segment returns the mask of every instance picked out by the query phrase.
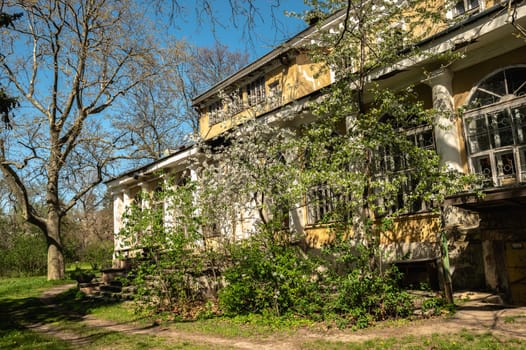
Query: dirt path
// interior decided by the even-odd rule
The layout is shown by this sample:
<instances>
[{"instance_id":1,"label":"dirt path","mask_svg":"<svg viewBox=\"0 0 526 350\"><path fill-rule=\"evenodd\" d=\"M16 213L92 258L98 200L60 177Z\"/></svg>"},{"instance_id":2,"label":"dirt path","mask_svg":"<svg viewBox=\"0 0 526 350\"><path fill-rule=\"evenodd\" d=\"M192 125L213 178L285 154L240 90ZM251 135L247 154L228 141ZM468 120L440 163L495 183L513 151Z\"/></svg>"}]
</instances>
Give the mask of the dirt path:
<instances>
[{"instance_id":1,"label":"dirt path","mask_svg":"<svg viewBox=\"0 0 526 350\"><path fill-rule=\"evenodd\" d=\"M196 344L241 349L300 349L302 343L319 340L346 342L363 342L370 339L409 336L407 335L421 336L444 333L449 334L463 331L463 330L478 334L489 333L502 340L512 338L526 341L526 307L512 308L507 308L488 302L490 295L482 293L472 293L469 300L460 306L456 314L451 317L424 319L397 326L381 326L359 331L343 330L345 331L332 330L324 332L315 332L311 330L300 330L293 335L283 336L273 336L262 340L241 338L226 338L206 334L192 333L178 330L173 326L143 326L132 323L117 323L112 321L102 320L89 315L83 317L80 321L87 326L104 331L113 331L131 334L142 334L158 336L180 343L185 342ZM52 335L74 344L89 344L89 340L59 327L42 324L36 324L29 327L34 330ZM40 298L47 306L54 308L61 308L53 303L53 297L72 287L68 285L54 288L47 291Z\"/></svg>"}]
</instances>

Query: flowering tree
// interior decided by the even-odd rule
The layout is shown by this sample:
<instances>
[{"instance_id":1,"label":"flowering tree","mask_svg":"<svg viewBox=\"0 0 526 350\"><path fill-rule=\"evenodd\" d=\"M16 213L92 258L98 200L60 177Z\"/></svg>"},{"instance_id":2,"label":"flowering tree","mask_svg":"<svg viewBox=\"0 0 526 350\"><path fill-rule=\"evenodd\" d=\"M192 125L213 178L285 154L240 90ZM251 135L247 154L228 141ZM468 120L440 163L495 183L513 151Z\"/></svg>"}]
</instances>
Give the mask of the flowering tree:
<instances>
[{"instance_id":1,"label":"flowering tree","mask_svg":"<svg viewBox=\"0 0 526 350\"><path fill-rule=\"evenodd\" d=\"M203 175L204 188L217 188L217 200L211 202L231 211L226 222L232 232L241 225L232 223L245 210L247 217L254 217L260 232L271 232L267 241L275 241L277 231L283 230L281 213L287 213L287 222L298 207L305 205L304 210L321 206L311 223L320 224L332 231L334 238L326 245L337 262L330 271L357 273L351 285L345 284L340 273L330 277L341 286L341 309L350 306L345 301L354 300L350 294L361 283L370 282L371 289L362 292L373 294L378 291L378 273L381 269L380 235L391 228L397 217L408 212L440 213L441 204L446 196L476 185L475 178L449 169L436 153L433 130L448 127L440 123L452 115L426 107L417 87L409 85L390 89L374 79L382 75L408 68L415 56L431 58L431 54L422 51L417 44L445 19L438 15L440 8L430 8L418 1L395 2L379 1L315 1L310 4L314 10L310 13L325 19L335 13L342 19L330 28L319 26L318 37L309 49L314 60L325 63L324 68L334 71L335 81L318 100L309 104L315 122L287 129L287 120L280 120L280 126L273 126L266 121L254 121L241 126L226 137L225 147L216 150L217 160L208 162L217 166ZM280 113L294 119L293 107ZM445 54L437 62L447 63L449 58ZM446 296L452 295L446 287Z\"/></svg>"},{"instance_id":2,"label":"flowering tree","mask_svg":"<svg viewBox=\"0 0 526 350\"><path fill-rule=\"evenodd\" d=\"M248 121L222 134L219 140L201 145L204 152L193 166L199 174L194 201L199 220L221 236L215 239L217 249L226 251L224 276L228 283L219 293L224 310L231 313L268 312L279 314L290 312L329 318L335 314L344 322L364 326L373 320L409 315L409 296L396 286L396 272L382 268L378 237L402 214L410 212L438 212L444 197L469 186L473 179L445 167L434 147L433 131L445 113L425 107L417 87L402 86L392 89L373 80L383 74L393 73L392 69L403 69L409 58L428 55L415 44L428 33L418 29L424 23L430 27L439 19L420 2L410 1L312 1L313 13L322 18L336 13L342 20L330 28L320 27L315 45L308 47L314 60L325 63L324 67L333 71L336 81L315 100L305 105L294 103L280 110L279 117L247 117ZM319 256L309 256L302 241L305 237L299 211L322 206L311 219L331 234ZM298 123L298 111L312 113L308 123Z\"/></svg>"}]
</instances>

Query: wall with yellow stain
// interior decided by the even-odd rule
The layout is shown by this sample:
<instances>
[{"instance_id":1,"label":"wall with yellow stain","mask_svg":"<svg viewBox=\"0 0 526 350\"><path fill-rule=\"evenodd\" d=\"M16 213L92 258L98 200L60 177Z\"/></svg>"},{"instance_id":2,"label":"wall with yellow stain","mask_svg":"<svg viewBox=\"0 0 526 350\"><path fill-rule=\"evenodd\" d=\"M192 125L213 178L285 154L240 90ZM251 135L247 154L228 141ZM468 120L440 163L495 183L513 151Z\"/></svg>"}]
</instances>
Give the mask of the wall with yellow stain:
<instances>
[{"instance_id":1,"label":"wall with yellow stain","mask_svg":"<svg viewBox=\"0 0 526 350\"><path fill-rule=\"evenodd\" d=\"M394 222L392 230L382 232L380 238L380 244L384 245L394 243L405 243L424 242L435 243L437 234L439 232L440 224L440 218L434 214L424 214L420 215L415 215L399 218Z\"/></svg>"},{"instance_id":2,"label":"wall with yellow stain","mask_svg":"<svg viewBox=\"0 0 526 350\"><path fill-rule=\"evenodd\" d=\"M235 126L239 125L250 119L256 118L272 111L292 101L298 100L331 84L331 75L329 69L323 69L323 64L311 62L306 53L299 53L295 58L291 59L290 64L286 66L282 66L264 74L265 82L265 92L267 97L271 96L269 86L277 82L280 90L282 91L281 104L263 103L257 106L250 107L237 114L230 116L223 121L213 125L209 125L209 113L206 109L201 113L200 120L200 135L205 140L214 138ZM247 97L246 89L243 90L243 99L246 103Z\"/></svg>"},{"instance_id":3,"label":"wall with yellow stain","mask_svg":"<svg viewBox=\"0 0 526 350\"><path fill-rule=\"evenodd\" d=\"M488 76L500 69L515 65L526 65L526 47L522 47L520 48L500 56L485 61L469 68L456 72L455 73L453 79L453 91L454 105L458 108L464 106L467 102L473 87L477 85L481 81Z\"/></svg>"},{"instance_id":4,"label":"wall with yellow stain","mask_svg":"<svg viewBox=\"0 0 526 350\"><path fill-rule=\"evenodd\" d=\"M402 217L396 219L391 230L380 232L380 244L384 245L408 243L436 243L440 225L440 219L437 214L425 213L427 214L410 215ZM336 236L329 227L307 227L305 230L307 245L312 248L318 248L332 241ZM352 230L349 230L349 237L352 237Z\"/></svg>"},{"instance_id":5,"label":"wall with yellow stain","mask_svg":"<svg viewBox=\"0 0 526 350\"><path fill-rule=\"evenodd\" d=\"M324 245L332 241L335 237L335 235L330 228L324 227L311 227L305 229L305 237L307 245L311 248L320 248Z\"/></svg>"},{"instance_id":6,"label":"wall with yellow stain","mask_svg":"<svg viewBox=\"0 0 526 350\"><path fill-rule=\"evenodd\" d=\"M413 37L422 39L438 33L444 30L452 24L451 18L447 18L446 14L453 9L454 3L445 4L448 2L447 1L441 0L426 0L421 2L413 9L415 10L409 12L405 20L409 22L405 24L410 28L411 28ZM489 9L503 1L491 0L486 0L485 2L479 1L479 7L479 12ZM441 17L437 18L432 15L422 16L421 12L428 13L431 9L436 9L435 13L440 15ZM465 19L465 15L460 15L458 19ZM470 9L467 13L472 13Z\"/></svg>"}]
</instances>

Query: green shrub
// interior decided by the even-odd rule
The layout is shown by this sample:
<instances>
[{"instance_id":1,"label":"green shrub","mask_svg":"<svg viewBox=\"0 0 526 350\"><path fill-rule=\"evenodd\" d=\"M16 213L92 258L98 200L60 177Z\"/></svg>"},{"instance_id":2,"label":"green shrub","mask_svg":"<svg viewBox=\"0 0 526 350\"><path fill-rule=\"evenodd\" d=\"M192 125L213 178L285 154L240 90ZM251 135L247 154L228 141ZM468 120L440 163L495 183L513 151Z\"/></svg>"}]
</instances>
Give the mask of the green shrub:
<instances>
[{"instance_id":1,"label":"green shrub","mask_svg":"<svg viewBox=\"0 0 526 350\"><path fill-rule=\"evenodd\" d=\"M126 225L121 232L121 239L126 240L132 245L137 243L137 234L142 232L140 240L141 254L135 261L134 278L133 283L137 288L136 299L138 308L154 312L170 311L180 318L191 318L195 316L196 303L205 303L203 289L201 281L207 269L215 270L210 258L212 254L204 248L200 220L196 215L193 193L195 185L190 182L176 188L168 186L162 191L156 192L154 198L147 198L157 203L166 203L168 209L160 205L153 205L148 208L141 208L135 205L131 206L125 214ZM177 225L165 225L164 218L164 210L175 212Z\"/></svg>"},{"instance_id":2,"label":"green shrub","mask_svg":"<svg viewBox=\"0 0 526 350\"><path fill-rule=\"evenodd\" d=\"M409 316L412 310L412 305L411 296L405 291L398 287L396 274L392 271L382 274L373 271L365 273L359 269L354 269L350 273L338 277L333 281L337 296L332 304L328 305L328 312L337 315L341 320L343 326L346 322L357 328L363 328L368 326L375 321L385 320L391 318L400 318Z\"/></svg>"},{"instance_id":3,"label":"green shrub","mask_svg":"<svg viewBox=\"0 0 526 350\"><path fill-rule=\"evenodd\" d=\"M111 265L113 249L113 241L98 241L92 242L85 248L84 255L82 259L83 262L87 262L91 265L92 269L98 270L102 268L110 267Z\"/></svg>"},{"instance_id":4,"label":"green shrub","mask_svg":"<svg viewBox=\"0 0 526 350\"><path fill-rule=\"evenodd\" d=\"M76 267L75 270L71 271L69 274L70 279L75 280L79 283L90 283L96 275L95 271L91 270L87 270Z\"/></svg>"},{"instance_id":5,"label":"green shrub","mask_svg":"<svg viewBox=\"0 0 526 350\"><path fill-rule=\"evenodd\" d=\"M315 290L315 286L311 278L312 274L312 262L307 260L298 253L298 248L285 243L278 243L264 234L257 234L249 239L230 245L230 252L231 264L224 273L226 285L219 293L220 303L225 312L232 315L245 315L251 313L281 315L291 312L301 314L306 314L312 305L312 301Z\"/></svg>"},{"instance_id":6,"label":"green shrub","mask_svg":"<svg viewBox=\"0 0 526 350\"><path fill-rule=\"evenodd\" d=\"M348 226L343 225L334 237L334 241L314 257L290 242L289 232L282 227L283 217L277 215L260 226L258 232L252 233L249 238L232 242L216 241L215 248L209 249L206 238L202 234L203 223L209 222L195 206L195 184L187 183L177 188L157 192L147 199L153 204L148 207L131 206L123 219L126 223L120 237L129 245L140 243L142 255L136 262L135 279L133 283L138 287L137 296L138 306L156 312L170 311L178 319L212 317L216 312L216 295L205 294L202 290L213 286L217 287L220 310L228 316L244 315L248 316L256 314L270 317L283 316L303 316L316 321L331 321L342 327L350 325L357 328L363 328L376 321L407 316L411 314L413 304L410 295L398 287L399 275L396 270L380 271L376 263L377 247L373 239L366 240L370 245L359 245L347 238ZM166 209L174 213L175 225L166 225L163 220Z\"/></svg>"},{"instance_id":7,"label":"green shrub","mask_svg":"<svg viewBox=\"0 0 526 350\"><path fill-rule=\"evenodd\" d=\"M5 276L30 276L41 275L45 273L47 265L47 245L45 239L41 234L31 233L19 233L11 236L9 242L3 242L3 251L0 255L0 275Z\"/></svg>"}]
</instances>

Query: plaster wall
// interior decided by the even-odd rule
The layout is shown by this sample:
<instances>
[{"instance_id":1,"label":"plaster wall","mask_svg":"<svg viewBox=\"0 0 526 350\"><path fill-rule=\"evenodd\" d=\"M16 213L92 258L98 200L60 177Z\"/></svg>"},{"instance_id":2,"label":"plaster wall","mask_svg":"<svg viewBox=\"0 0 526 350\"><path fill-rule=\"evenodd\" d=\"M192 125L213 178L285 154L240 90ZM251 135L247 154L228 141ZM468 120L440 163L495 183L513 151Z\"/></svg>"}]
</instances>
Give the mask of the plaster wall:
<instances>
[{"instance_id":1,"label":"plaster wall","mask_svg":"<svg viewBox=\"0 0 526 350\"><path fill-rule=\"evenodd\" d=\"M211 139L246 121L263 115L281 106L302 98L329 85L331 82L330 70L324 69L322 64L311 62L307 54L300 53L288 62L287 65L282 65L275 69L263 74L265 81L265 94L268 102L253 106L245 109L239 113L228 117L223 121L216 124L210 125L209 120L209 111L203 110L200 117L200 135L205 140ZM282 96L278 103L272 99L270 86L277 83ZM246 91L243 91L243 99L246 103L248 99Z\"/></svg>"}]
</instances>

